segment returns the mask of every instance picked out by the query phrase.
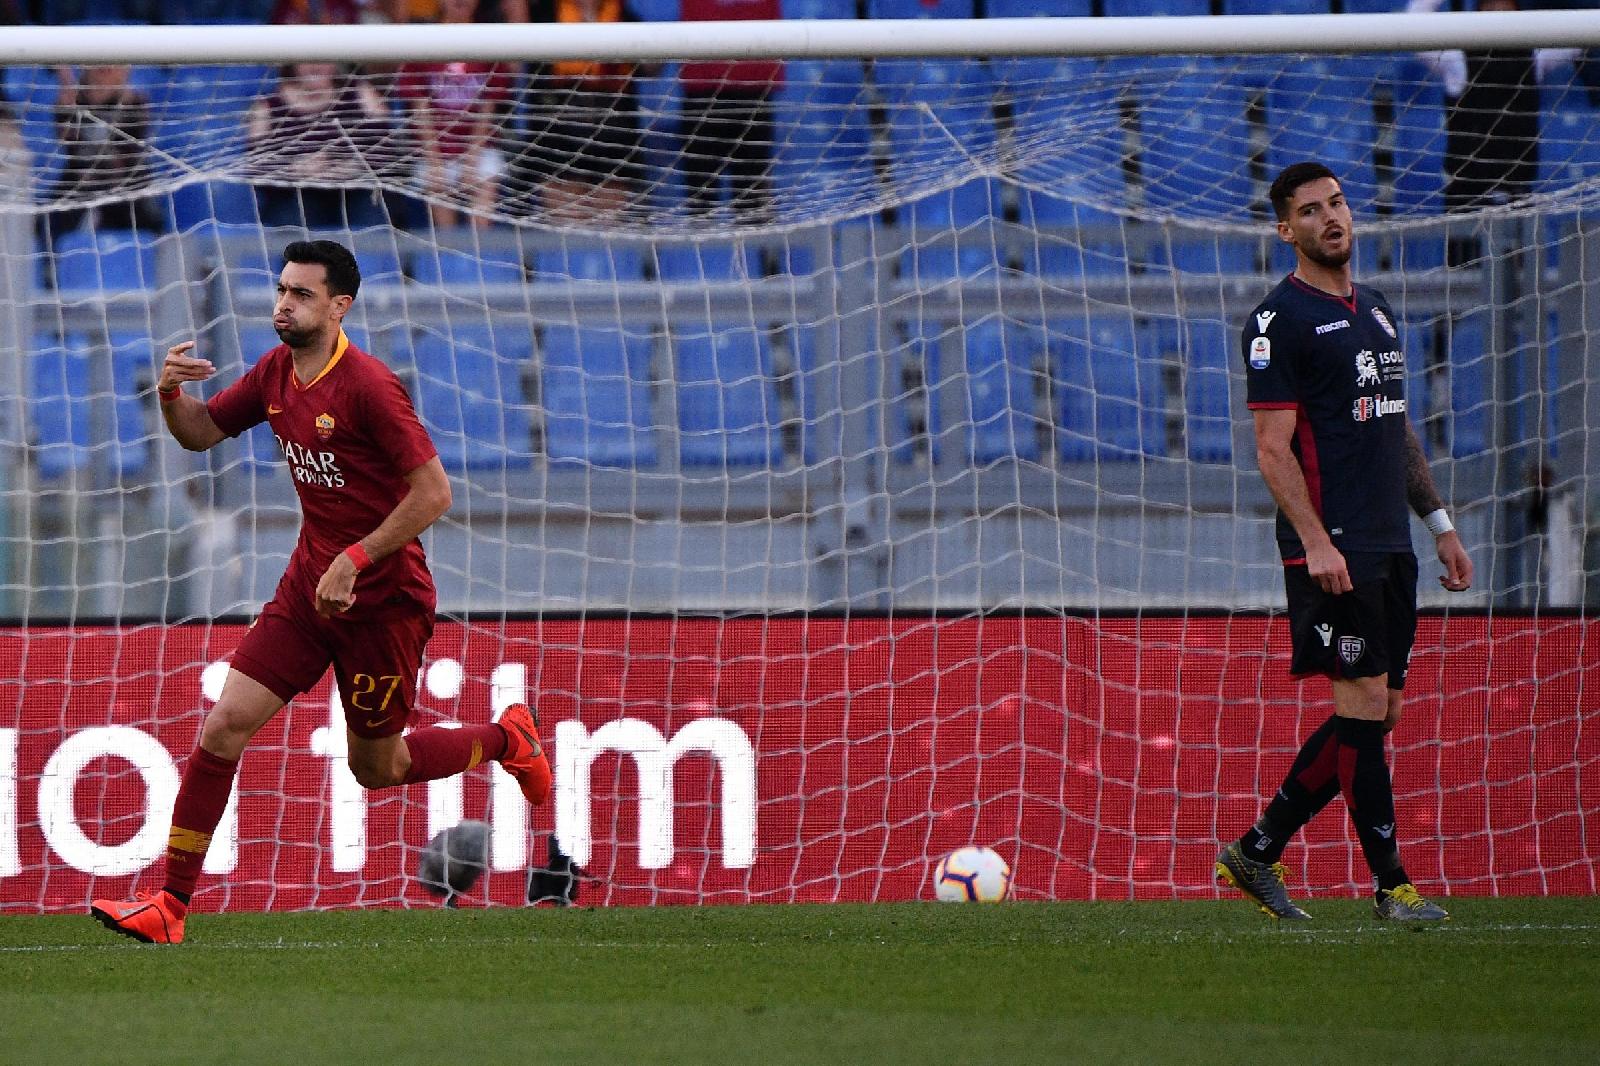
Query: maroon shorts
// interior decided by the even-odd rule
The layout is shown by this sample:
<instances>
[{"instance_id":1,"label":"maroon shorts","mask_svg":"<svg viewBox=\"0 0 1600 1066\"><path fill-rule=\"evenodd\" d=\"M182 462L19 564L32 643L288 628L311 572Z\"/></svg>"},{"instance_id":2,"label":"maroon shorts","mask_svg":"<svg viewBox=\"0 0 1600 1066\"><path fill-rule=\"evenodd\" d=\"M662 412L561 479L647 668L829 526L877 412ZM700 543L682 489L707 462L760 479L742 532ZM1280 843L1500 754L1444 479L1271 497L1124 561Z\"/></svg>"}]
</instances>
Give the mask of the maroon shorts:
<instances>
[{"instance_id":1,"label":"maroon shorts","mask_svg":"<svg viewBox=\"0 0 1600 1066\"><path fill-rule=\"evenodd\" d=\"M433 613L420 608L365 623L319 617L308 599L303 606L290 606L276 597L265 606L233 654L232 667L261 684L287 702L317 684L331 663L349 729L358 736L374 739L398 734L405 726L413 709L424 649L433 629Z\"/></svg>"}]
</instances>

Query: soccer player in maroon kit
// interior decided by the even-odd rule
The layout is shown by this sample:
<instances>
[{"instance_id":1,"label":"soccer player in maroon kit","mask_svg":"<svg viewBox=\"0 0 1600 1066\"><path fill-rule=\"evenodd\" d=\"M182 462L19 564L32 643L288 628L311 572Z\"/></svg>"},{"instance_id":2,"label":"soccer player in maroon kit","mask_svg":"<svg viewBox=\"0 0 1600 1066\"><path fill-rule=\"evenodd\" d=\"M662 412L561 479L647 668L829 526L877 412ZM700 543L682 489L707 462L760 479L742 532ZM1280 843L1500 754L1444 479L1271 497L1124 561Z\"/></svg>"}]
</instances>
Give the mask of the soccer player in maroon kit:
<instances>
[{"instance_id":1,"label":"soccer player in maroon kit","mask_svg":"<svg viewBox=\"0 0 1600 1066\"><path fill-rule=\"evenodd\" d=\"M182 384L212 377L214 365L191 355L193 341L169 349L157 384L161 410L172 436L188 450L204 451L264 420L270 424L287 461L304 514L300 537L277 589L235 651L221 697L208 714L182 777L169 832L164 887L128 902L94 899L92 914L113 931L147 942L181 943L189 901L213 833L224 811L240 757L252 737L293 697L313 687L332 664L347 721L350 768L360 785L373 789L449 777L491 759L502 763L534 806L547 800L552 776L531 710L521 703L508 708L497 723L456 728L429 727L401 735L411 714L424 647L432 631L436 594L418 536L449 508L452 496L444 469L399 380L381 361L351 345L340 325L359 289L360 273L351 251L330 240L291 243L285 250L272 321L282 343L207 403L183 393Z\"/></svg>"}]
</instances>

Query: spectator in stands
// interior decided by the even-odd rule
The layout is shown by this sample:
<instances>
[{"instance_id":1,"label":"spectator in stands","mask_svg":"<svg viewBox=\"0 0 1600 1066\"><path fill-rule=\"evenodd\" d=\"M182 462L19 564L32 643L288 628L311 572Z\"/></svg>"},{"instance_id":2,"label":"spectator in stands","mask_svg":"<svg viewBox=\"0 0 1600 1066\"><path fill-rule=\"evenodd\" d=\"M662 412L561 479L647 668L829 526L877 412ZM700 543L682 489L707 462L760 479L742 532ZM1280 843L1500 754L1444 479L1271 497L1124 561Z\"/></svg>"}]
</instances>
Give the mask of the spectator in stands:
<instances>
[{"instance_id":1,"label":"spectator in stands","mask_svg":"<svg viewBox=\"0 0 1600 1066\"><path fill-rule=\"evenodd\" d=\"M152 234L168 229L167 211L159 198L135 195L151 180L152 166L148 144L150 109L147 98L129 84L130 66L122 65L84 67L81 81L69 67L56 68L59 87L56 111L56 127L63 159L62 169L46 193L46 200L61 206L42 217L43 235L51 247L55 240L86 222L98 229L136 229ZM84 200L115 195L116 199L93 207L74 206Z\"/></svg>"},{"instance_id":2,"label":"spectator in stands","mask_svg":"<svg viewBox=\"0 0 1600 1066\"><path fill-rule=\"evenodd\" d=\"M761 60L688 62L681 67L683 156L681 165L689 180L690 208L703 215L712 212L720 201L720 184L725 173L728 179L731 203L738 218L758 223L771 220L770 172L774 135L773 93L784 77L781 60ZM681 0L680 16L683 21L738 20L776 20L782 17L778 0Z\"/></svg>"},{"instance_id":3,"label":"spectator in stands","mask_svg":"<svg viewBox=\"0 0 1600 1066\"><path fill-rule=\"evenodd\" d=\"M1462 211L1517 200L1530 194L1538 175L1540 120L1539 82L1557 65L1572 62L1577 53L1572 49L1499 49L1466 53L1454 50L1421 52L1418 57L1441 78L1447 100L1447 139L1445 165L1447 211ZM1479 11L1517 11L1519 0L1480 0ZM1409 0L1408 12L1438 11L1445 0Z\"/></svg>"},{"instance_id":4,"label":"spectator in stands","mask_svg":"<svg viewBox=\"0 0 1600 1066\"><path fill-rule=\"evenodd\" d=\"M435 226L455 226L460 220L460 212L450 201L468 200L474 209L474 225L486 226L498 201L500 185L507 168L501 135L509 113L515 81L511 68L497 63L407 63L400 68L398 83L400 96L408 103L412 126L422 154L422 186L430 201ZM443 0L443 23L470 23L477 17L477 0Z\"/></svg>"},{"instance_id":5,"label":"spectator in stands","mask_svg":"<svg viewBox=\"0 0 1600 1066\"><path fill-rule=\"evenodd\" d=\"M274 176L289 177L291 184L263 184L256 188L261 217L267 225L320 227L358 225L372 214L373 194L366 189L311 186L307 182L357 182L374 177L382 162L373 151L390 131L386 104L371 83L345 73L332 63L297 63L284 67L274 92L255 101L247 117L247 132L251 153Z\"/></svg>"},{"instance_id":6,"label":"spectator in stands","mask_svg":"<svg viewBox=\"0 0 1600 1066\"><path fill-rule=\"evenodd\" d=\"M269 17L269 23L280 25L341 25L362 23L364 10L371 5L361 0L276 0Z\"/></svg>"},{"instance_id":7,"label":"spectator in stands","mask_svg":"<svg viewBox=\"0 0 1600 1066\"><path fill-rule=\"evenodd\" d=\"M557 218L588 218L618 214L637 198L643 182L641 159L642 145L635 76L655 69L624 62L565 60L546 64L534 71L527 139L516 168L519 183L539 188L544 214ZM531 21L555 23L614 23L639 21L626 0L535 0L530 12Z\"/></svg>"},{"instance_id":8,"label":"spectator in stands","mask_svg":"<svg viewBox=\"0 0 1600 1066\"><path fill-rule=\"evenodd\" d=\"M22 135L13 110L5 102L0 102L0 203L26 203L31 201L31 154Z\"/></svg>"}]
</instances>

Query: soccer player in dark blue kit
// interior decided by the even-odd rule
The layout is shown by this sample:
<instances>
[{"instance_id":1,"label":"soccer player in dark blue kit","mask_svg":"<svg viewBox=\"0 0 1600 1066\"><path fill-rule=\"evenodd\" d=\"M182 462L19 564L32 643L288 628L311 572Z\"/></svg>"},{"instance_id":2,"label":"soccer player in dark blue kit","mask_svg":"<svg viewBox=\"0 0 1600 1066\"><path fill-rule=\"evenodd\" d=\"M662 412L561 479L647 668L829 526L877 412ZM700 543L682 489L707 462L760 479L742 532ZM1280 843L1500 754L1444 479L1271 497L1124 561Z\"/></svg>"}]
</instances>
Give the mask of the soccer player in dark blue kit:
<instances>
[{"instance_id":1,"label":"soccer player in dark blue kit","mask_svg":"<svg viewBox=\"0 0 1600 1066\"><path fill-rule=\"evenodd\" d=\"M1276 919L1304 920L1310 916L1289 898L1280 857L1288 841L1336 795L1342 794L1375 882L1374 913L1382 919L1424 923L1448 918L1446 910L1417 893L1402 865L1384 737L1400 720L1406 669L1415 633L1418 563L1411 546L1408 505L1434 536L1443 587L1455 593L1470 588L1474 569L1436 489L1418 438L1406 414L1405 359L1394 316L1384 296L1351 280L1352 214L1337 178L1325 165L1306 161L1284 169L1270 189L1279 237L1296 250L1296 268L1256 307L1244 325L1242 344L1260 471L1279 508L1276 535L1283 559L1295 676L1322 674L1331 680L1335 712L1305 742L1280 788L1256 823L1217 857L1216 874Z\"/></svg>"}]
</instances>

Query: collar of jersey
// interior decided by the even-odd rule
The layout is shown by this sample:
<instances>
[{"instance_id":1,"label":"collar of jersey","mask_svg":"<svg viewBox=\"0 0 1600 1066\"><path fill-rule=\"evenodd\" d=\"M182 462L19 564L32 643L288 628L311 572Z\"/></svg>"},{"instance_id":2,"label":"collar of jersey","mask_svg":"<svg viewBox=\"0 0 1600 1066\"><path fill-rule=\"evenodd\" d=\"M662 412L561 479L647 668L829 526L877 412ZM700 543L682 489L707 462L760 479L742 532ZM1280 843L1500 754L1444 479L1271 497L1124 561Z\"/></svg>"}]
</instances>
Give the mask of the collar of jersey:
<instances>
[{"instance_id":1,"label":"collar of jersey","mask_svg":"<svg viewBox=\"0 0 1600 1066\"><path fill-rule=\"evenodd\" d=\"M1295 274L1291 273L1288 279L1297 287L1308 293L1339 302L1353 314L1357 308L1357 291L1355 285L1352 281L1351 294L1347 297L1325 291L1298 278Z\"/></svg>"},{"instance_id":2,"label":"collar of jersey","mask_svg":"<svg viewBox=\"0 0 1600 1066\"><path fill-rule=\"evenodd\" d=\"M341 328L339 333L334 352L330 360L318 374L309 382L302 385L294 372L291 363L291 381L295 389L299 391L309 390L330 373L339 362L349 346L349 341L347 336Z\"/></svg>"}]
</instances>

